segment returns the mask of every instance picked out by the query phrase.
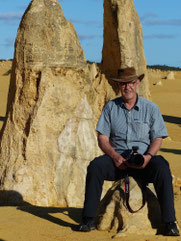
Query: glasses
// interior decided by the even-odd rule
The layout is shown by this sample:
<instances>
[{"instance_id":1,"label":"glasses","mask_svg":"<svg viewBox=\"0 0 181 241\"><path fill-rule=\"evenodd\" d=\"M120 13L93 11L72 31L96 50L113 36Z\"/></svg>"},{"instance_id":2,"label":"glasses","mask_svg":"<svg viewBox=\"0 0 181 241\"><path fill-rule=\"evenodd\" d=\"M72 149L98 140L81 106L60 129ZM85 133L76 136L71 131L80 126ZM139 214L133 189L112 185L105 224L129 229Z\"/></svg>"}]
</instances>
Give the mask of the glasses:
<instances>
[{"instance_id":1,"label":"glasses","mask_svg":"<svg viewBox=\"0 0 181 241\"><path fill-rule=\"evenodd\" d=\"M129 85L131 87L135 86L134 85L137 81L137 79L129 82L120 82L120 86L123 87L125 87L127 85L128 86Z\"/></svg>"}]
</instances>

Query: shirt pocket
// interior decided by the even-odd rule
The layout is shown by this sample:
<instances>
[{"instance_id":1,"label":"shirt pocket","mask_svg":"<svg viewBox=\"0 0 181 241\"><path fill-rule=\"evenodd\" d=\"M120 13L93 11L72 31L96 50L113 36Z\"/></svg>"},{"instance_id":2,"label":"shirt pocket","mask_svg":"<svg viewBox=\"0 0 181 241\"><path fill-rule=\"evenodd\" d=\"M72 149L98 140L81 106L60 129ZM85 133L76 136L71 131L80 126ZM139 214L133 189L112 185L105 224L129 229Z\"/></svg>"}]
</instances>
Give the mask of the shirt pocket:
<instances>
[{"instance_id":1,"label":"shirt pocket","mask_svg":"<svg viewBox=\"0 0 181 241\"><path fill-rule=\"evenodd\" d=\"M133 136L134 136L136 140L147 140L149 137L149 128L150 130L148 123L144 122L137 121L132 123Z\"/></svg>"},{"instance_id":2,"label":"shirt pocket","mask_svg":"<svg viewBox=\"0 0 181 241\"><path fill-rule=\"evenodd\" d=\"M118 139L117 138L120 140L126 140L127 131L127 127L126 126L123 128L120 126L116 128L112 128L111 133L111 137Z\"/></svg>"}]
</instances>

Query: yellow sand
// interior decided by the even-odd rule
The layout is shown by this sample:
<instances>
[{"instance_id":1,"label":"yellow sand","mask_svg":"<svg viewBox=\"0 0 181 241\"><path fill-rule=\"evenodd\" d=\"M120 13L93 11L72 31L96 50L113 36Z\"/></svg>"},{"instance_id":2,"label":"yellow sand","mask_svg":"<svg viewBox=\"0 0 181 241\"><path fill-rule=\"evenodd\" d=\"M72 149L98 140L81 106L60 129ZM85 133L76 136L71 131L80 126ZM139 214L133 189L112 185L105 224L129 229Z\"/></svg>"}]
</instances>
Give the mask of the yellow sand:
<instances>
[{"instance_id":1,"label":"yellow sand","mask_svg":"<svg viewBox=\"0 0 181 241\"><path fill-rule=\"evenodd\" d=\"M106 241L111 240L111 238L116 232L98 231L93 231L89 233L80 233L74 231L80 220L81 209L75 208L65 208L21 207L5 207L0 207L0 240L9 241L59 241L57 240L66 241ZM163 115L166 116L166 123L169 133L169 137L163 143L160 153L169 161L173 175L181 178L181 92L180 94L181 86L181 72L175 72L175 79L173 80L162 79L163 86L156 85L152 85L159 79L155 78L150 79L150 87L152 99L156 104L158 104ZM3 117L5 116L10 74L9 74L11 67L11 62L0 62L0 128L2 127L3 121ZM180 238L166 237L160 235L146 236L133 235L131 236L122 238L122 240L129 241L135 241L140 240L144 241L163 240L181 240ZM176 194L175 199L176 213L178 222L181 226L181 193L180 186L174 189Z\"/></svg>"}]
</instances>

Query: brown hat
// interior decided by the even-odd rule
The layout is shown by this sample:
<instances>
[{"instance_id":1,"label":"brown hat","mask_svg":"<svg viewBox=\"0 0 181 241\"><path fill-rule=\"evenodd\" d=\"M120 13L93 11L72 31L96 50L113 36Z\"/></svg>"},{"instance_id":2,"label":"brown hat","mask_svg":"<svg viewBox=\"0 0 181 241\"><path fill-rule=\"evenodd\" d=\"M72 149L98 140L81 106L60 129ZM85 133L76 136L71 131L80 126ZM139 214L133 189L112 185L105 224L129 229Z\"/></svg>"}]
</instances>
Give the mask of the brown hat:
<instances>
[{"instance_id":1,"label":"brown hat","mask_svg":"<svg viewBox=\"0 0 181 241\"><path fill-rule=\"evenodd\" d=\"M119 69L118 70L117 78L112 78L112 80L119 82L128 82L132 81L136 79L139 79L140 81L144 78L144 74L143 74L139 76L136 75L136 72L134 67L127 67L129 68Z\"/></svg>"}]
</instances>

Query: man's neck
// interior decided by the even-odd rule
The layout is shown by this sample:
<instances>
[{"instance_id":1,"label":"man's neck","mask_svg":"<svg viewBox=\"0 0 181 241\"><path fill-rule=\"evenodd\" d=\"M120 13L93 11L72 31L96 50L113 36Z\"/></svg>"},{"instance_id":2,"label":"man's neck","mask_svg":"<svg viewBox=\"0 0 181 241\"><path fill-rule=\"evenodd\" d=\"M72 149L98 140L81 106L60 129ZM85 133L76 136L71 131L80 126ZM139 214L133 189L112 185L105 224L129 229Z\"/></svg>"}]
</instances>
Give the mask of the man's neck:
<instances>
[{"instance_id":1,"label":"man's neck","mask_svg":"<svg viewBox=\"0 0 181 241\"><path fill-rule=\"evenodd\" d=\"M137 102L138 96L136 95L137 96L133 99L129 100L125 100L123 99L124 102L128 110L129 109L130 110L135 106Z\"/></svg>"}]
</instances>

